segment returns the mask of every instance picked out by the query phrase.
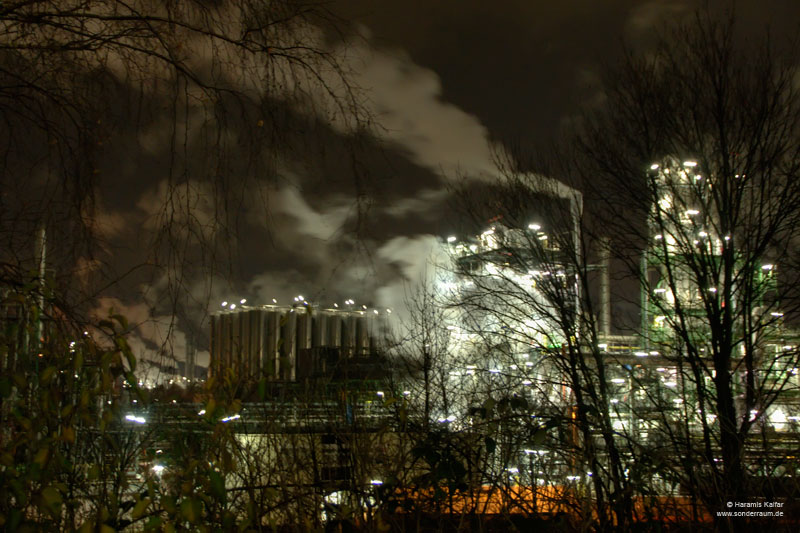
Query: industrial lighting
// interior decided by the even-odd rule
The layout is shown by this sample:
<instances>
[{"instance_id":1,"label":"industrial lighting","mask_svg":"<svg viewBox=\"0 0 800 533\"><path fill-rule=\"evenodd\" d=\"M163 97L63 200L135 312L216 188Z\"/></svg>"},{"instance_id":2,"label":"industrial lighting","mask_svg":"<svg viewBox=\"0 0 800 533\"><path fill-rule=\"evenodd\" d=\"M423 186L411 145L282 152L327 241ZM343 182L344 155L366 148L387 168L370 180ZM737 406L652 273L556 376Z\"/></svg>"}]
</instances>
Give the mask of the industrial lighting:
<instances>
[{"instance_id":1,"label":"industrial lighting","mask_svg":"<svg viewBox=\"0 0 800 533\"><path fill-rule=\"evenodd\" d=\"M646 352L635 352L635 356L640 357L647 357L648 355L648 353Z\"/></svg>"},{"instance_id":2,"label":"industrial lighting","mask_svg":"<svg viewBox=\"0 0 800 533\"><path fill-rule=\"evenodd\" d=\"M199 415L197 416L201 416L205 414L206 414L206 410L204 409L203 409L197 413Z\"/></svg>"},{"instance_id":3,"label":"industrial lighting","mask_svg":"<svg viewBox=\"0 0 800 533\"><path fill-rule=\"evenodd\" d=\"M226 423L230 421L239 419L242 417L238 414L230 416L221 419L220 422Z\"/></svg>"},{"instance_id":4,"label":"industrial lighting","mask_svg":"<svg viewBox=\"0 0 800 533\"><path fill-rule=\"evenodd\" d=\"M532 230L537 231L541 229L541 225L533 223L528 225L528 228Z\"/></svg>"},{"instance_id":5,"label":"industrial lighting","mask_svg":"<svg viewBox=\"0 0 800 533\"><path fill-rule=\"evenodd\" d=\"M695 167L697 166L697 162L693 161L684 161L683 164L683 166L688 167Z\"/></svg>"},{"instance_id":6,"label":"industrial lighting","mask_svg":"<svg viewBox=\"0 0 800 533\"><path fill-rule=\"evenodd\" d=\"M384 392L382 391L378 391L377 390L376 395L382 398L384 397Z\"/></svg>"},{"instance_id":7,"label":"industrial lighting","mask_svg":"<svg viewBox=\"0 0 800 533\"><path fill-rule=\"evenodd\" d=\"M383 484L382 480L374 479L370 481L370 484L374 486L379 486Z\"/></svg>"},{"instance_id":8,"label":"industrial lighting","mask_svg":"<svg viewBox=\"0 0 800 533\"><path fill-rule=\"evenodd\" d=\"M160 475L163 471L165 468L163 465L157 464L153 466L152 469L156 474L156 475Z\"/></svg>"},{"instance_id":9,"label":"industrial lighting","mask_svg":"<svg viewBox=\"0 0 800 533\"><path fill-rule=\"evenodd\" d=\"M146 423L146 419L145 418L133 415L126 415L125 418L126 420L140 424L144 424Z\"/></svg>"},{"instance_id":10,"label":"industrial lighting","mask_svg":"<svg viewBox=\"0 0 800 533\"><path fill-rule=\"evenodd\" d=\"M338 308L339 307L337 303L334 303L333 306L334 308Z\"/></svg>"},{"instance_id":11,"label":"industrial lighting","mask_svg":"<svg viewBox=\"0 0 800 533\"><path fill-rule=\"evenodd\" d=\"M773 269L774 265L770 264L765 264L761 266L762 270L768 270L768 271Z\"/></svg>"},{"instance_id":12,"label":"industrial lighting","mask_svg":"<svg viewBox=\"0 0 800 533\"><path fill-rule=\"evenodd\" d=\"M621 378L615 378L611 380L612 383L621 384L625 383L625 380Z\"/></svg>"},{"instance_id":13,"label":"industrial lighting","mask_svg":"<svg viewBox=\"0 0 800 533\"><path fill-rule=\"evenodd\" d=\"M658 234L654 236L656 240L661 240L663 239L663 235L659 234Z\"/></svg>"},{"instance_id":14,"label":"industrial lighting","mask_svg":"<svg viewBox=\"0 0 800 533\"><path fill-rule=\"evenodd\" d=\"M666 292L666 289L664 288L658 288L654 290L654 293L661 294Z\"/></svg>"},{"instance_id":15,"label":"industrial lighting","mask_svg":"<svg viewBox=\"0 0 800 533\"><path fill-rule=\"evenodd\" d=\"M246 299L241 299L240 302L240 304L244 305L247 301Z\"/></svg>"},{"instance_id":16,"label":"industrial lighting","mask_svg":"<svg viewBox=\"0 0 800 533\"><path fill-rule=\"evenodd\" d=\"M221 304L222 307L226 307L228 304L228 302L227 301L223 301Z\"/></svg>"},{"instance_id":17,"label":"industrial lighting","mask_svg":"<svg viewBox=\"0 0 800 533\"><path fill-rule=\"evenodd\" d=\"M448 237L447 238L447 242L450 243L457 241L455 236L450 236Z\"/></svg>"},{"instance_id":18,"label":"industrial lighting","mask_svg":"<svg viewBox=\"0 0 800 533\"><path fill-rule=\"evenodd\" d=\"M657 164L652 164L650 167L651 170L655 170L659 168L659 165Z\"/></svg>"},{"instance_id":19,"label":"industrial lighting","mask_svg":"<svg viewBox=\"0 0 800 533\"><path fill-rule=\"evenodd\" d=\"M699 214L699 210L694 209L690 209L686 211L686 214L690 216L697 215Z\"/></svg>"},{"instance_id":20,"label":"industrial lighting","mask_svg":"<svg viewBox=\"0 0 800 533\"><path fill-rule=\"evenodd\" d=\"M780 312L770 312L771 316L776 317L783 317L784 315L784 313Z\"/></svg>"},{"instance_id":21,"label":"industrial lighting","mask_svg":"<svg viewBox=\"0 0 800 533\"><path fill-rule=\"evenodd\" d=\"M716 291L718 290L714 287L710 287L712 288L708 288L708 291L714 293L718 292Z\"/></svg>"},{"instance_id":22,"label":"industrial lighting","mask_svg":"<svg viewBox=\"0 0 800 533\"><path fill-rule=\"evenodd\" d=\"M230 307L231 311L232 310L236 308L236 304L231 304Z\"/></svg>"},{"instance_id":23,"label":"industrial lighting","mask_svg":"<svg viewBox=\"0 0 800 533\"><path fill-rule=\"evenodd\" d=\"M273 298L272 297L272 302L275 304L277 304L277 299Z\"/></svg>"}]
</instances>

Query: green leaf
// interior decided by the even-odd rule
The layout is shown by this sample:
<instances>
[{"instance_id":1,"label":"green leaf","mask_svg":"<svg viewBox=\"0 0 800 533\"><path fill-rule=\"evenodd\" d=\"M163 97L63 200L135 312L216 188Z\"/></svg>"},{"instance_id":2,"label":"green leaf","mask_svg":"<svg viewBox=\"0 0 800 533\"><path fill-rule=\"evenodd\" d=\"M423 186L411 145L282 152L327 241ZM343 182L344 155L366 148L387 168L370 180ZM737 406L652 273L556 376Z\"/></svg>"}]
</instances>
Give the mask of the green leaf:
<instances>
[{"instance_id":1,"label":"green leaf","mask_svg":"<svg viewBox=\"0 0 800 533\"><path fill-rule=\"evenodd\" d=\"M221 502L224 504L226 503L226 491L224 478L217 472L212 469L209 473L209 477L211 489L212 494Z\"/></svg>"},{"instance_id":2,"label":"green leaf","mask_svg":"<svg viewBox=\"0 0 800 533\"><path fill-rule=\"evenodd\" d=\"M40 466L44 466L46 464L49 457L50 451L48 447L42 447L36 454L34 458L34 462Z\"/></svg>"},{"instance_id":3,"label":"green leaf","mask_svg":"<svg viewBox=\"0 0 800 533\"><path fill-rule=\"evenodd\" d=\"M44 385L48 384L54 376L57 370L55 366L50 366L45 368L40 375L40 382Z\"/></svg>"},{"instance_id":4,"label":"green leaf","mask_svg":"<svg viewBox=\"0 0 800 533\"><path fill-rule=\"evenodd\" d=\"M145 526L145 531L147 531L155 529L160 527L163 521L161 517L154 516L149 520Z\"/></svg>"},{"instance_id":5,"label":"green leaf","mask_svg":"<svg viewBox=\"0 0 800 533\"><path fill-rule=\"evenodd\" d=\"M42 502L41 503L41 507L42 507L55 517L59 514L62 501L61 495L56 488L49 486L42 490L41 495Z\"/></svg>"},{"instance_id":6,"label":"green leaf","mask_svg":"<svg viewBox=\"0 0 800 533\"><path fill-rule=\"evenodd\" d=\"M496 441L490 437L486 436L484 443L485 441L486 450L488 454L493 454L496 449Z\"/></svg>"},{"instance_id":7,"label":"green leaf","mask_svg":"<svg viewBox=\"0 0 800 533\"><path fill-rule=\"evenodd\" d=\"M201 510L201 505L199 501L193 498L187 498L182 501L180 507L181 514L191 523L196 523L199 518Z\"/></svg>"},{"instance_id":8,"label":"green leaf","mask_svg":"<svg viewBox=\"0 0 800 533\"><path fill-rule=\"evenodd\" d=\"M137 502L132 511L131 510L131 515L133 519L138 519L145 511L152 501L148 498L143 498Z\"/></svg>"}]
</instances>

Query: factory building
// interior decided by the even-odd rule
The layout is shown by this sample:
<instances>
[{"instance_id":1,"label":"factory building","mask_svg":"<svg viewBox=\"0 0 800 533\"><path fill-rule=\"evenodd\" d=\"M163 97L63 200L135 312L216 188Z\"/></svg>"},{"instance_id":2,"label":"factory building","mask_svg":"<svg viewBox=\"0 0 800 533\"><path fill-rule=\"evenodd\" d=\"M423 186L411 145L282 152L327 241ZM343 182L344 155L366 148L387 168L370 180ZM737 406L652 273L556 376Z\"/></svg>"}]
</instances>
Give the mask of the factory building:
<instances>
[{"instance_id":1,"label":"factory building","mask_svg":"<svg viewBox=\"0 0 800 533\"><path fill-rule=\"evenodd\" d=\"M338 361L368 357L374 352L376 336L382 321L376 310L344 310L336 308L319 308L308 305L292 306L265 305L261 306L241 306L215 313L211 316L210 375L215 375L233 368L242 379L260 379L264 377L278 381L295 381L302 378L326 374Z\"/></svg>"}]
</instances>

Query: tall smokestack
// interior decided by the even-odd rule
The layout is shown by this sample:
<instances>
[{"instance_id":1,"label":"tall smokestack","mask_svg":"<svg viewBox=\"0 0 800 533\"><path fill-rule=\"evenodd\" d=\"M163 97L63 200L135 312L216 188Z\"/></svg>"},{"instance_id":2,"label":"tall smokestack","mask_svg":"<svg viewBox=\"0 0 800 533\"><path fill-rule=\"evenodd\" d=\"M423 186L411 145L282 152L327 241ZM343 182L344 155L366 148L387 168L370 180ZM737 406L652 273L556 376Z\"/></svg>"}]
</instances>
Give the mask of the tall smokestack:
<instances>
[{"instance_id":1,"label":"tall smokestack","mask_svg":"<svg viewBox=\"0 0 800 533\"><path fill-rule=\"evenodd\" d=\"M611 334L611 314L610 291L610 242L608 238L603 238L600 244L600 263L601 267L600 290L600 306L599 327L600 333L607 336Z\"/></svg>"}]
</instances>

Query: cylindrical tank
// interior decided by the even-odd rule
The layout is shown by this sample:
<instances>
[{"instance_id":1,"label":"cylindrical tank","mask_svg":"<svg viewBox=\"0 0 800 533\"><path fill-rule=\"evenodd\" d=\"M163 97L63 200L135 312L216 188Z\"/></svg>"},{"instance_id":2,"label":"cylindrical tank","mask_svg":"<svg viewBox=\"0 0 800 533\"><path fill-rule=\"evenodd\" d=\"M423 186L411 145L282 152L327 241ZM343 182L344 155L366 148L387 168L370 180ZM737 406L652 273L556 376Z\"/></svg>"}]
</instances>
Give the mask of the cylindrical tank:
<instances>
[{"instance_id":1,"label":"cylindrical tank","mask_svg":"<svg viewBox=\"0 0 800 533\"><path fill-rule=\"evenodd\" d=\"M327 329L328 321L328 315L326 311L322 310L318 310L312 317L312 337L311 342L313 348L323 347L328 345L328 333Z\"/></svg>"},{"instance_id":2,"label":"cylindrical tank","mask_svg":"<svg viewBox=\"0 0 800 533\"><path fill-rule=\"evenodd\" d=\"M368 355L369 351L369 343L370 339L369 334L369 319L365 314L360 314L356 317L356 350L355 352L356 356L363 357Z\"/></svg>"},{"instance_id":3,"label":"cylindrical tank","mask_svg":"<svg viewBox=\"0 0 800 533\"><path fill-rule=\"evenodd\" d=\"M305 310L301 309L296 310L295 314L297 315L297 342L296 349L299 350L307 349L311 348L312 330L312 312L307 307Z\"/></svg>"},{"instance_id":4,"label":"cylindrical tank","mask_svg":"<svg viewBox=\"0 0 800 533\"><path fill-rule=\"evenodd\" d=\"M293 308L286 313L282 319L280 354L278 370L278 376L284 380L294 380L294 365L296 358L297 315Z\"/></svg>"},{"instance_id":5,"label":"cylindrical tank","mask_svg":"<svg viewBox=\"0 0 800 533\"><path fill-rule=\"evenodd\" d=\"M262 339L263 344L261 370L264 375L273 378L278 378L279 362L279 347L281 332L281 322L283 313L276 309L273 308L265 310L264 325L264 333Z\"/></svg>"},{"instance_id":6,"label":"cylindrical tank","mask_svg":"<svg viewBox=\"0 0 800 533\"><path fill-rule=\"evenodd\" d=\"M328 323L328 341L327 346L334 348L340 348L342 345L342 339L343 319L342 313L331 313L328 317L327 321Z\"/></svg>"},{"instance_id":7,"label":"cylindrical tank","mask_svg":"<svg viewBox=\"0 0 800 533\"><path fill-rule=\"evenodd\" d=\"M356 346L357 324L356 316L350 314L342 319L342 335L341 348L342 358L348 358L354 355Z\"/></svg>"}]
</instances>

